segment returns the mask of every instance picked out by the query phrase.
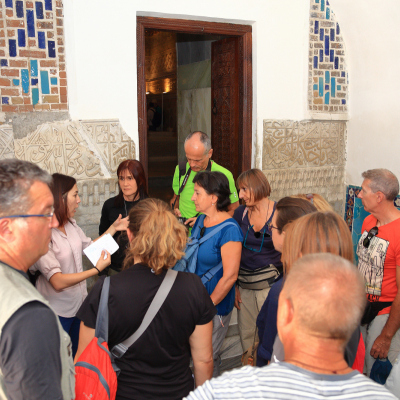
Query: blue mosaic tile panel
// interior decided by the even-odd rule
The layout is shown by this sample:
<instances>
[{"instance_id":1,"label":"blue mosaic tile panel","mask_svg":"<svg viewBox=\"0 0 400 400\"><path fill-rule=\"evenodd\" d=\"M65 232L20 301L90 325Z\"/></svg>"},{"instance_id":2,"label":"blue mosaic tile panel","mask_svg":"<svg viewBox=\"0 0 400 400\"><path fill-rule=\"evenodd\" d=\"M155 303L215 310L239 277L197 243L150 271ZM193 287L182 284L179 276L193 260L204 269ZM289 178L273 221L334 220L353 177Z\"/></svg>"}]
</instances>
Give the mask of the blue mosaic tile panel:
<instances>
[{"instance_id":1,"label":"blue mosaic tile panel","mask_svg":"<svg viewBox=\"0 0 400 400\"><path fill-rule=\"evenodd\" d=\"M16 1L16 14L18 18L23 18L24 16L23 1L19 0L20 1Z\"/></svg>"},{"instance_id":2,"label":"blue mosaic tile panel","mask_svg":"<svg viewBox=\"0 0 400 400\"><path fill-rule=\"evenodd\" d=\"M327 0L310 0L310 25L309 38L310 42L309 51L309 88L308 107L311 112L335 113L347 113L348 85L348 75L346 67L345 50L339 24L336 20L334 13ZM324 76L326 85L321 89L320 80ZM327 71L330 75L327 79Z\"/></svg>"},{"instance_id":3,"label":"blue mosaic tile panel","mask_svg":"<svg viewBox=\"0 0 400 400\"><path fill-rule=\"evenodd\" d=\"M0 41L0 64L2 71L2 77L0 87L0 112L22 112L62 110L68 110L67 81L64 48L64 32L63 9L62 1L54 0L0 0L0 9L4 9L1 19L3 28L8 27L17 29L9 29Z\"/></svg>"},{"instance_id":4,"label":"blue mosaic tile panel","mask_svg":"<svg viewBox=\"0 0 400 400\"><path fill-rule=\"evenodd\" d=\"M366 212L362 204L362 200L357 197L362 187L357 186L349 185L346 192L345 215L345 220L350 230L352 237L355 259L356 264L357 262L357 257L356 252L357 244L362 233L361 230L364 219L371 213ZM394 201L395 206L400 210L400 196L398 196Z\"/></svg>"}]
</instances>

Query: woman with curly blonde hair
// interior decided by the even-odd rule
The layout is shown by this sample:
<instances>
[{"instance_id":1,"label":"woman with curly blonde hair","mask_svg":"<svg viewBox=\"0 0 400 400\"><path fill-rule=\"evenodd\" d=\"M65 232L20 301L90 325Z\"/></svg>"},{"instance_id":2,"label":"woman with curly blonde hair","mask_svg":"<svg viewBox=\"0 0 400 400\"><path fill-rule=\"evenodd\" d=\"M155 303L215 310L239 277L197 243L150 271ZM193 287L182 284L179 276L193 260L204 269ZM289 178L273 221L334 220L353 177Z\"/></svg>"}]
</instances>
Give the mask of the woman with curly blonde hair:
<instances>
[{"instance_id":1,"label":"woman with curly blonde hair","mask_svg":"<svg viewBox=\"0 0 400 400\"><path fill-rule=\"evenodd\" d=\"M212 332L212 320L216 311L209 296L198 275L179 272L170 292L165 301L147 329L122 357L116 360L117 365L121 370L118 379L117 400L154 398L175 399L186 397L194 386L192 373L189 367L191 354L193 359L196 386L211 378L213 369L211 336ZM187 238L185 227L179 223L167 204L157 199L146 199L139 202L129 213L129 224L127 232L130 244L121 273L110 277L109 308L109 335L108 346L112 348L132 335L140 325L149 306L169 269L183 256ZM82 321L77 359L89 342L93 339L97 313L101 291L104 280L100 278L77 314Z\"/></svg>"}]
</instances>

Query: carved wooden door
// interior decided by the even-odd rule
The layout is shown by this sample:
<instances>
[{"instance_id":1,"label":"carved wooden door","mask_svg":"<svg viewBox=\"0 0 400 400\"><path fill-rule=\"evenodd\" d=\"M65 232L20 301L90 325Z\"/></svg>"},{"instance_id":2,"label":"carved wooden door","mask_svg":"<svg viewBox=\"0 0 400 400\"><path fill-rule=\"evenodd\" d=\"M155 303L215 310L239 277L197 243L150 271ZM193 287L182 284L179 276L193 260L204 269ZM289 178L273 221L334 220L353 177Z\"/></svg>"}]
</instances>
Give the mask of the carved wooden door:
<instances>
[{"instance_id":1,"label":"carved wooden door","mask_svg":"<svg viewBox=\"0 0 400 400\"><path fill-rule=\"evenodd\" d=\"M240 144L242 139L239 134L239 111L238 48L238 38L227 38L212 43L211 93L212 111L212 131L211 135L213 151L213 160L224 167L231 171L236 181L236 179L241 171L239 171L239 152L241 148Z\"/></svg>"}]
</instances>

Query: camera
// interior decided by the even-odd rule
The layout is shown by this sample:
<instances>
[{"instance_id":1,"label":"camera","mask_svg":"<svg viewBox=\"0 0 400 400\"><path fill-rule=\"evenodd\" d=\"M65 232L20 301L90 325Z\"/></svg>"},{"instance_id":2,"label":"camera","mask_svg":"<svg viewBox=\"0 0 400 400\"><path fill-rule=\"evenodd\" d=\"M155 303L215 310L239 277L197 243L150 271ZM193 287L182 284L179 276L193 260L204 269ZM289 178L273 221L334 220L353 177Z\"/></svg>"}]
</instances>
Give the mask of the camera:
<instances>
[{"instance_id":1,"label":"camera","mask_svg":"<svg viewBox=\"0 0 400 400\"><path fill-rule=\"evenodd\" d=\"M188 218L181 217L177 217L178 221L182 224L184 225Z\"/></svg>"}]
</instances>

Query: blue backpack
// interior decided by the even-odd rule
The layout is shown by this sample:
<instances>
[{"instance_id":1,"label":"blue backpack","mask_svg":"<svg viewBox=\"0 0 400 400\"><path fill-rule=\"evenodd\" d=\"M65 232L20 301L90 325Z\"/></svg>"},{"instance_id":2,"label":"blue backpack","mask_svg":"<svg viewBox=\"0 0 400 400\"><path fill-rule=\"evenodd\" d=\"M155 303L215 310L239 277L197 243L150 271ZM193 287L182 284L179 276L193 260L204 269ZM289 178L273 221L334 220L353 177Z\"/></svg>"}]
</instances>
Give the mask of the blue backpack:
<instances>
[{"instance_id":1,"label":"blue backpack","mask_svg":"<svg viewBox=\"0 0 400 400\"><path fill-rule=\"evenodd\" d=\"M200 235L201 226L203 226L205 215L200 215L195 229L194 228L185 249L185 256L180 260L176 264L173 269L177 271L195 273L196 269L199 246L227 226L230 225L236 226L236 224L228 221L221 224L206 235L201 238L199 237ZM222 261L204 274L201 278L203 285L204 285L212 279L218 271L220 271L223 265L222 266Z\"/></svg>"}]
</instances>

